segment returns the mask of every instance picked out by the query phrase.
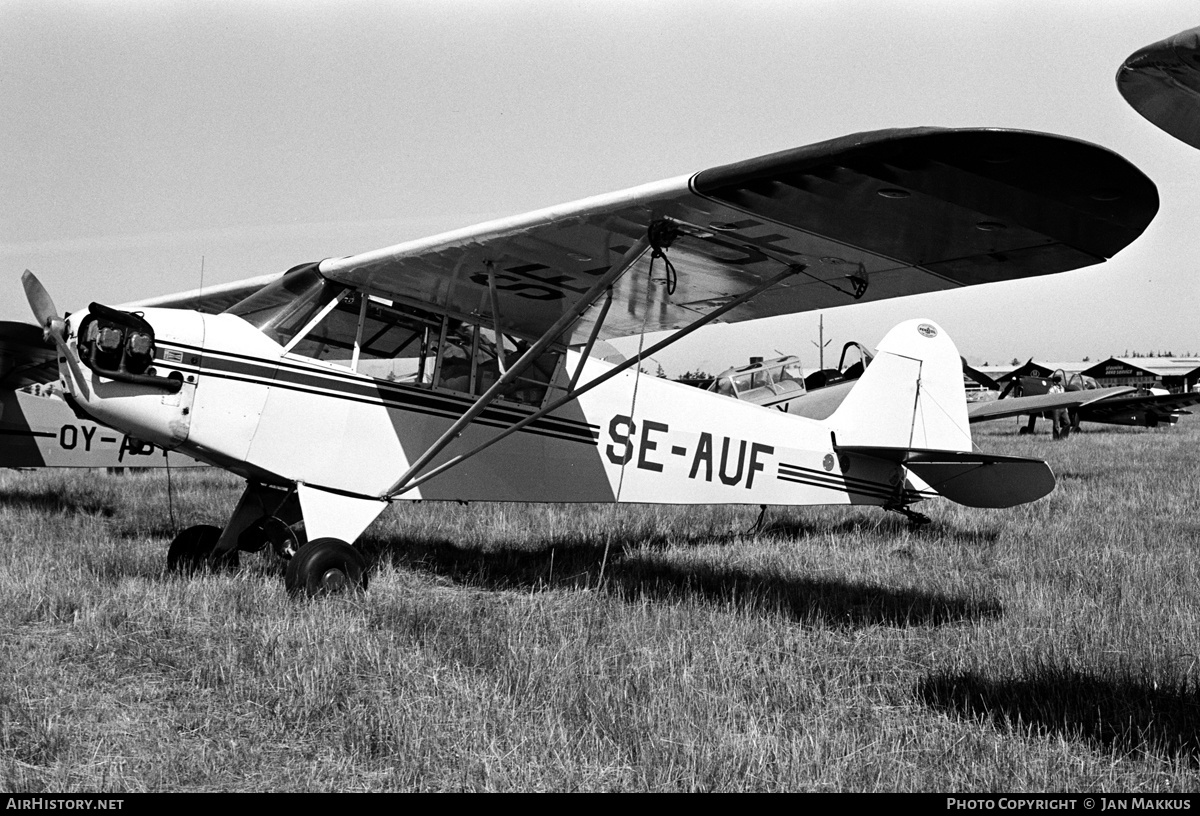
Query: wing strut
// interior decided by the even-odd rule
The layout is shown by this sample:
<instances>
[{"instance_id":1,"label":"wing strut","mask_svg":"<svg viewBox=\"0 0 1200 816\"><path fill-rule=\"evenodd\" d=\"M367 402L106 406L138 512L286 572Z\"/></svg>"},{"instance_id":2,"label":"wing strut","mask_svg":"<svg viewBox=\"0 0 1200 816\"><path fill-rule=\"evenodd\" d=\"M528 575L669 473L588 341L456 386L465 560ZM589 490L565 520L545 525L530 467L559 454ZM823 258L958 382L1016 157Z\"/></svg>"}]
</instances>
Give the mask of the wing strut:
<instances>
[{"instance_id":1,"label":"wing strut","mask_svg":"<svg viewBox=\"0 0 1200 816\"><path fill-rule=\"evenodd\" d=\"M499 372L502 376L508 372L502 349L501 317L500 316L498 296L495 278L493 261L489 260L485 262L487 275L497 349L496 360Z\"/></svg>"},{"instance_id":2,"label":"wing strut","mask_svg":"<svg viewBox=\"0 0 1200 816\"><path fill-rule=\"evenodd\" d=\"M805 266L798 264L788 265L784 271L740 295L648 348L577 389L572 388L567 394L545 407L528 416L469 451L454 457L417 478L411 478L417 469L417 465L412 466L402 479L379 498L389 499L414 488L473 456L577 398L583 394L629 369L664 348L746 302L789 277L804 272ZM422 465L430 460L431 454L427 451L418 462ZM454 432L466 425L461 420L446 433ZM445 447L441 445L434 454Z\"/></svg>"},{"instance_id":3,"label":"wing strut","mask_svg":"<svg viewBox=\"0 0 1200 816\"><path fill-rule=\"evenodd\" d=\"M607 292L607 296L585 345L582 350L580 360L567 388L567 392L572 392L575 388L582 373L586 361L589 356L606 318L612 303L613 297L611 286Z\"/></svg>"},{"instance_id":4,"label":"wing strut","mask_svg":"<svg viewBox=\"0 0 1200 816\"><path fill-rule=\"evenodd\" d=\"M621 276L633 266L650 245L649 238L643 237L615 264L591 286L589 290L542 335L493 385L428 448L388 490L383 493L383 497L391 497L411 487L410 480L448 445L547 349L568 328Z\"/></svg>"}]
</instances>

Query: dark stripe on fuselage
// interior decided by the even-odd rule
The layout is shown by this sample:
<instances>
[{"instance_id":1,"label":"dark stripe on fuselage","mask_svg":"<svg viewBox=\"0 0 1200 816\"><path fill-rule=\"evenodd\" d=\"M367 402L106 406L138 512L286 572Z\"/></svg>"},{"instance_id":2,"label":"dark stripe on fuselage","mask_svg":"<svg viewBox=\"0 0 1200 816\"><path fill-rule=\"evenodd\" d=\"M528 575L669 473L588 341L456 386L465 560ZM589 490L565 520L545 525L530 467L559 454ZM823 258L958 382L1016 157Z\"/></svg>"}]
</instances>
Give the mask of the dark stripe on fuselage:
<instances>
[{"instance_id":1,"label":"dark stripe on fuselage","mask_svg":"<svg viewBox=\"0 0 1200 816\"><path fill-rule=\"evenodd\" d=\"M455 419L464 413L475 401L425 389L404 386L332 370L316 370L285 360L276 362L228 352L210 352L177 343L159 344L191 352L200 358L198 363L187 365L162 360L162 351L156 354L156 364L163 368L178 367L180 371L276 387L445 418ZM597 446L599 434L599 426L566 419L547 417L533 422L523 432ZM505 429L532 413L493 404L472 423Z\"/></svg>"},{"instance_id":2,"label":"dark stripe on fuselage","mask_svg":"<svg viewBox=\"0 0 1200 816\"><path fill-rule=\"evenodd\" d=\"M779 480L819 487L849 494L856 494L885 499L896 497L897 491L893 485L837 474L780 462L777 475ZM931 497L938 494L904 489L903 498L909 502Z\"/></svg>"}]
</instances>

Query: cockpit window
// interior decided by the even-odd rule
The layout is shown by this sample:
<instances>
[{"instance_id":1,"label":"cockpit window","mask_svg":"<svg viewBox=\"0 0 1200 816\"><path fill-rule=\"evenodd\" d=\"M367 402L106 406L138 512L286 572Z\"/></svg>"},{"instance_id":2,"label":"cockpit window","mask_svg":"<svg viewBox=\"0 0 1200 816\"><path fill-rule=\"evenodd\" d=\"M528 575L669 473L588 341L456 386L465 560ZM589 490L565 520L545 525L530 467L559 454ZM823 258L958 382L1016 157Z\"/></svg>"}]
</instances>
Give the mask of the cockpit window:
<instances>
[{"instance_id":1,"label":"cockpit window","mask_svg":"<svg viewBox=\"0 0 1200 816\"><path fill-rule=\"evenodd\" d=\"M803 372L800 365L798 362L786 364L780 369L779 382L790 381L795 381L803 384Z\"/></svg>"},{"instance_id":2,"label":"cockpit window","mask_svg":"<svg viewBox=\"0 0 1200 816\"><path fill-rule=\"evenodd\" d=\"M287 353L346 367L375 378L443 389L479 396L488 390L529 348L529 342L503 334L483 325L416 309L363 293L325 279L311 266L297 268L225 311L246 320L285 348ZM535 405L544 401L562 354L557 349L545 352L504 390L501 399Z\"/></svg>"},{"instance_id":3,"label":"cockpit window","mask_svg":"<svg viewBox=\"0 0 1200 816\"><path fill-rule=\"evenodd\" d=\"M714 391L722 395L729 396L736 396L733 386L731 377L719 377L709 389L710 391Z\"/></svg>"},{"instance_id":4,"label":"cockpit window","mask_svg":"<svg viewBox=\"0 0 1200 816\"><path fill-rule=\"evenodd\" d=\"M499 342L493 329L470 323L450 320L444 337L436 381L438 387L481 396L502 376L501 359L506 370L520 359L530 344L522 340L501 334ZM537 405L543 401L561 355L556 351L547 351L536 360L501 393L501 398L523 403Z\"/></svg>"}]
</instances>

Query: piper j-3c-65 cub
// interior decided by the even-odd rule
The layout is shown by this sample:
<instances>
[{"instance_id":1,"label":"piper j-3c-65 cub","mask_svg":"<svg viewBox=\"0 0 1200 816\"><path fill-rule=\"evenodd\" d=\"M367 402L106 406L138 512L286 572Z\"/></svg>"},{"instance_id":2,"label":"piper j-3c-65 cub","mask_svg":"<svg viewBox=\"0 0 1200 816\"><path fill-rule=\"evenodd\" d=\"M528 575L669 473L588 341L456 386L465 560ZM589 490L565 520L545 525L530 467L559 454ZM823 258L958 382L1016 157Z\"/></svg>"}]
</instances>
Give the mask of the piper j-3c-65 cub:
<instances>
[{"instance_id":1,"label":"piper j-3c-65 cub","mask_svg":"<svg viewBox=\"0 0 1200 816\"><path fill-rule=\"evenodd\" d=\"M174 569L227 562L269 541L286 558L289 590L312 593L365 583L365 563L352 544L389 503L411 499L765 505L866 504L901 511L937 495L974 507L1005 507L1037 499L1053 489L1054 477L1044 461L977 453L971 444L959 354L944 332L928 319L903 322L885 337L872 364L833 414L822 421L770 410L639 373L639 361L713 320L739 321L1069 270L1103 261L1141 234L1157 210L1156 187L1125 159L1087 142L1031 132L921 128L859 134L362 254L299 266L282 275L115 308L95 304L64 319L31 273L23 279L33 311L59 350L61 387L77 411L132 436L236 473L248 483L225 528L189 527L172 542L167 561ZM621 363L600 358L607 338L675 330Z\"/></svg>"}]
</instances>

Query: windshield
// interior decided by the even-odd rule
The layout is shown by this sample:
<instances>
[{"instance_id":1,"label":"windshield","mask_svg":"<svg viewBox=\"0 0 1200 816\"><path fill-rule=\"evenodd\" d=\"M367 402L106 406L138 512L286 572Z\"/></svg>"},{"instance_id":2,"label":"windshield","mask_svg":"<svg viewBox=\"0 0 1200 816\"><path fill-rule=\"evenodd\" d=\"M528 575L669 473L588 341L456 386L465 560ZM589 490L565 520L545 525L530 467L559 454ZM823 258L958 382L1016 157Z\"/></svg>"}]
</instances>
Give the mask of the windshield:
<instances>
[{"instance_id":1,"label":"windshield","mask_svg":"<svg viewBox=\"0 0 1200 816\"><path fill-rule=\"evenodd\" d=\"M346 287L330 281L319 275L316 263L292 269L282 277L227 309L225 313L239 316L281 345L286 345L326 304L346 291Z\"/></svg>"}]
</instances>

